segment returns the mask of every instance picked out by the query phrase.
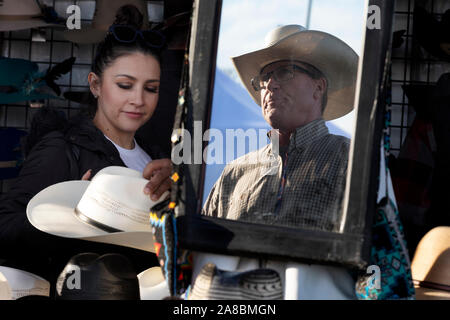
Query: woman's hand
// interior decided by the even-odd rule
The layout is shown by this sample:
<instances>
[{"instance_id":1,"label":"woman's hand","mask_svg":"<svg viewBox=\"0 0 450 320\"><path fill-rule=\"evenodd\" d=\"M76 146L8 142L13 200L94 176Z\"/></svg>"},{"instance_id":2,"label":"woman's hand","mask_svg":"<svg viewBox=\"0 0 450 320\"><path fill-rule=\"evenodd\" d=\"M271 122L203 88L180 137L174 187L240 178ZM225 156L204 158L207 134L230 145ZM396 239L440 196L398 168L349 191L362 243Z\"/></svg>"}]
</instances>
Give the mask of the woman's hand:
<instances>
[{"instance_id":1,"label":"woman's hand","mask_svg":"<svg viewBox=\"0 0 450 320\"><path fill-rule=\"evenodd\" d=\"M144 189L144 193L150 195L151 199L154 201L158 200L165 191L169 190L172 184L172 180L170 178L172 171L172 163L170 159L166 158L167 159L160 159L154 160L147 164L143 171L143 177L149 181L146 185Z\"/></svg>"},{"instance_id":2,"label":"woman's hand","mask_svg":"<svg viewBox=\"0 0 450 320\"><path fill-rule=\"evenodd\" d=\"M92 169L90 169L87 171L86 172L82 177L81 180L89 180L92 172Z\"/></svg>"}]
</instances>

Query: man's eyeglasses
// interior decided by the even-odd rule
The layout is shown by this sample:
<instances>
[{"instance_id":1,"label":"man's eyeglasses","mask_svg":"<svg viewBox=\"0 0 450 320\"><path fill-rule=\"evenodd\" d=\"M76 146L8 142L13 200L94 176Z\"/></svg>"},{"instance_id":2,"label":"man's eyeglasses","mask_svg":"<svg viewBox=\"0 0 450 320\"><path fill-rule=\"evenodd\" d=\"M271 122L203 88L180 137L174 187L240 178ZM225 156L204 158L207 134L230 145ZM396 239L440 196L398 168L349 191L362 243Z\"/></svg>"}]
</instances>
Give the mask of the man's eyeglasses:
<instances>
[{"instance_id":1,"label":"man's eyeglasses","mask_svg":"<svg viewBox=\"0 0 450 320\"><path fill-rule=\"evenodd\" d=\"M112 25L109 29L109 33L113 35L116 40L123 43L131 43L136 41L138 34L147 46L151 47L158 48L163 47L165 43L165 39L164 35L157 31L153 30L138 30L132 26L124 25Z\"/></svg>"},{"instance_id":2,"label":"man's eyeglasses","mask_svg":"<svg viewBox=\"0 0 450 320\"><path fill-rule=\"evenodd\" d=\"M290 65L286 66L282 66L270 72L265 73L255 77L250 80L255 91L257 91L266 88L268 81L273 77L276 81L281 82L290 80L294 78L294 71L297 70L310 76L313 77L313 73L304 68L300 67L296 65Z\"/></svg>"}]
</instances>

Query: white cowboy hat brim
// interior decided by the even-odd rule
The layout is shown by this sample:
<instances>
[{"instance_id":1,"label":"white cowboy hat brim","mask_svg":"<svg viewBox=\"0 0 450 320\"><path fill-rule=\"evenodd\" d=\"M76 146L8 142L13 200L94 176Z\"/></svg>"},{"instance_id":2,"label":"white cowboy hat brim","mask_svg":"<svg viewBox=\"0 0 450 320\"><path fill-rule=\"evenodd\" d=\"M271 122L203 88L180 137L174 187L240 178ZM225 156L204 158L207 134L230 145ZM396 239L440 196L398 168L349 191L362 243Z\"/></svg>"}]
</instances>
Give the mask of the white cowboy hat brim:
<instances>
[{"instance_id":1,"label":"white cowboy hat brim","mask_svg":"<svg viewBox=\"0 0 450 320\"><path fill-rule=\"evenodd\" d=\"M31 19L26 19L22 20L13 20L1 21L0 19L0 32L7 31L15 31L28 29L42 27L57 27L64 28L65 26L66 25L47 23L43 20Z\"/></svg>"},{"instance_id":2,"label":"white cowboy hat brim","mask_svg":"<svg viewBox=\"0 0 450 320\"><path fill-rule=\"evenodd\" d=\"M139 281L140 291L140 296L141 300L161 300L171 295L166 281L163 275L161 267L152 267L142 272L137 275Z\"/></svg>"},{"instance_id":3,"label":"white cowboy hat brim","mask_svg":"<svg viewBox=\"0 0 450 320\"><path fill-rule=\"evenodd\" d=\"M0 272L0 300L12 300L12 294L11 289L7 280L4 275Z\"/></svg>"},{"instance_id":4,"label":"white cowboy hat brim","mask_svg":"<svg viewBox=\"0 0 450 320\"><path fill-rule=\"evenodd\" d=\"M450 300L450 292L448 291L439 290L421 287L419 286L415 286L415 296L416 300Z\"/></svg>"},{"instance_id":5,"label":"white cowboy hat brim","mask_svg":"<svg viewBox=\"0 0 450 320\"><path fill-rule=\"evenodd\" d=\"M6 280L10 288L11 294L11 299L18 299L22 297L31 295L38 296L50 296L50 283L46 280L34 274L21 270L4 266L0 266L0 274L2 274Z\"/></svg>"},{"instance_id":6,"label":"white cowboy hat brim","mask_svg":"<svg viewBox=\"0 0 450 320\"><path fill-rule=\"evenodd\" d=\"M348 113L353 109L354 105L357 71L358 67L358 56L351 47L341 40L325 32L308 30L294 33L263 49L232 58L235 67L244 85L256 103L261 106L260 96L260 92L256 92L253 88L251 83L251 79L259 74L262 68L271 63L282 60L287 60L305 62L319 69L326 77L328 81L328 102L323 115L324 120L332 120L343 116Z\"/></svg>"},{"instance_id":7,"label":"white cowboy hat brim","mask_svg":"<svg viewBox=\"0 0 450 320\"><path fill-rule=\"evenodd\" d=\"M151 231L150 222L148 231L132 231L114 232L110 233L97 228L83 221L77 217L74 210L90 183L89 181L80 181L76 180L63 182L50 186L36 194L29 202L26 210L28 219L33 226L42 231L58 236L119 245L138 249L151 252L155 252L153 237Z\"/></svg>"}]
</instances>

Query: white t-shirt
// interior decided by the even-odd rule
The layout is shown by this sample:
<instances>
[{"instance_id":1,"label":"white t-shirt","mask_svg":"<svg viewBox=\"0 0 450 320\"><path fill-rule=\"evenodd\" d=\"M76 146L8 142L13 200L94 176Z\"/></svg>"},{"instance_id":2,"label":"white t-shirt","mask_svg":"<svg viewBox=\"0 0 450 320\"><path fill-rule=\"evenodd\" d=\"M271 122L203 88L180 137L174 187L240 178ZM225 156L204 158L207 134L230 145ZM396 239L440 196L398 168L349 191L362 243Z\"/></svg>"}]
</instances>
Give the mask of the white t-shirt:
<instances>
[{"instance_id":1,"label":"white t-shirt","mask_svg":"<svg viewBox=\"0 0 450 320\"><path fill-rule=\"evenodd\" d=\"M118 151L122 160L127 167L138 171L142 172L147 164L152 161L151 157L137 144L136 140L134 140L135 147L132 149L126 149L121 147L112 141L112 140L105 136L108 140L112 142Z\"/></svg>"}]
</instances>

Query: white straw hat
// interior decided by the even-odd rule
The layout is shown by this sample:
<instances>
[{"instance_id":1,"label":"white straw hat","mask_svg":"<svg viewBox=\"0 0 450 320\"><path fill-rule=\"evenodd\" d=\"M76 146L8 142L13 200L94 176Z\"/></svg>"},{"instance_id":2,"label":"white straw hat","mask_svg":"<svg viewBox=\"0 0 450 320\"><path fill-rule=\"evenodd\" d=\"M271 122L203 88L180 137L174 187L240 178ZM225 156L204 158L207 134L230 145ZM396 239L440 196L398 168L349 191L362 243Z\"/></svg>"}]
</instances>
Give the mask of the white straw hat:
<instances>
[{"instance_id":1,"label":"white straw hat","mask_svg":"<svg viewBox=\"0 0 450 320\"><path fill-rule=\"evenodd\" d=\"M343 116L351 111L354 107L355 90L358 65L358 56L351 47L341 40L330 34L320 31L308 30L299 25L287 25L274 29L266 35L265 48L231 58L244 85L256 103L261 106L260 92L255 91L250 80L260 74L261 69L271 63L284 60L296 61L308 63L322 72L328 80L328 102L323 114L324 120L332 120Z\"/></svg>"},{"instance_id":2,"label":"white straw hat","mask_svg":"<svg viewBox=\"0 0 450 320\"><path fill-rule=\"evenodd\" d=\"M42 296L49 297L50 293L50 283L46 280L34 274L21 270L4 266L0 266L0 275L4 275L3 276L9 287L11 298L13 300L21 298L27 296ZM0 286L0 299L3 299L2 292L1 283ZM0 282L2 281L1 276L0 277Z\"/></svg>"},{"instance_id":3,"label":"white straw hat","mask_svg":"<svg viewBox=\"0 0 450 320\"><path fill-rule=\"evenodd\" d=\"M155 252L152 231L149 220L149 211L151 207L165 198L168 192L164 193L158 201L154 202L143 191L148 181L142 177L142 173L125 167L111 166L103 169L96 174L91 181L84 181L78 180L59 183L48 187L37 194L29 201L27 208L27 216L31 224L39 230L58 236L70 238L76 238L98 242L109 243L148 251Z\"/></svg>"}]
</instances>

